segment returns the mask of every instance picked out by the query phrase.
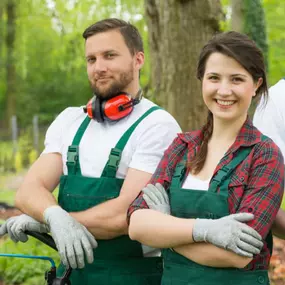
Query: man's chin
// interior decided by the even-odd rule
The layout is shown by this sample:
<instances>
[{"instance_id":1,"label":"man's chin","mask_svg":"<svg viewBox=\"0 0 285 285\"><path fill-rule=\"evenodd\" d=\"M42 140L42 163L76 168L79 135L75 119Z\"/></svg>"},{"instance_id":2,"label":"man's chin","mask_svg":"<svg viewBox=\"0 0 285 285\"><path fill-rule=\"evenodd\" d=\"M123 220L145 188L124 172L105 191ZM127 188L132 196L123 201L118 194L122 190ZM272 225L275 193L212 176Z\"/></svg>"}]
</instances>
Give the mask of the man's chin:
<instances>
[{"instance_id":1,"label":"man's chin","mask_svg":"<svg viewBox=\"0 0 285 285\"><path fill-rule=\"evenodd\" d=\"M117 92L116 94L112 94L108 92L103 92L99 91L96 89L97 90L93 90L94 95L95 95L101 99L104 100L110 99L117 95Z\"/></svg>"}]
</instances>

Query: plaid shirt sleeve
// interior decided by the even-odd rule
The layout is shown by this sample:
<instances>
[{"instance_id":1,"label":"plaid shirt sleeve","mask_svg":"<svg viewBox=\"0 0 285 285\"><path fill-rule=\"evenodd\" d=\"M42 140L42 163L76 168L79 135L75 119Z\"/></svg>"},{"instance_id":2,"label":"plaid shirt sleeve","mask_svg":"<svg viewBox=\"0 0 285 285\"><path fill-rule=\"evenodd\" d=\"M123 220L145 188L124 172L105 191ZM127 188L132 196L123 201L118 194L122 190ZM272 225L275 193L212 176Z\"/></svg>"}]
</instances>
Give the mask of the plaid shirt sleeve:
<instances>
[{"instance_id":1,"label":"plaid shirt sleeve","mask_svg":"<svg viewBox=\"0 0 285 285\"><path fill-rule=\"evenodd\" d=\"M154 184L159 183L163 185L166 191L168 190L170 185L175 168L178 162L182 159L184 152L186 149L186 144L177 136L172 143L165 152L155 172L150 180L147 184ZM140 192L136 199L132 203L128 209L127 218L129 224L130 217L133 212L139 209L147 209L149 208L147 204L143 198L143 194L144 193Z\"/></svg>"},{"instance_id":2,"label":"plaid shirt sleeve","mask_svg":"<svg viewBox=\"0 0 285 285\"><path fill-rule=\"evenodd\" d=\"M284 190L284 164L283 157L279 149L270 139L258 144L258 146L253 155L252 163L250 169L252 173L249 173L248 182L242 200L238 209L238 212L247 212L255 214L255 218L247 224L256 230L264 238L266 237L272 225L280 206Z\"/></svg>"}]
</instances>

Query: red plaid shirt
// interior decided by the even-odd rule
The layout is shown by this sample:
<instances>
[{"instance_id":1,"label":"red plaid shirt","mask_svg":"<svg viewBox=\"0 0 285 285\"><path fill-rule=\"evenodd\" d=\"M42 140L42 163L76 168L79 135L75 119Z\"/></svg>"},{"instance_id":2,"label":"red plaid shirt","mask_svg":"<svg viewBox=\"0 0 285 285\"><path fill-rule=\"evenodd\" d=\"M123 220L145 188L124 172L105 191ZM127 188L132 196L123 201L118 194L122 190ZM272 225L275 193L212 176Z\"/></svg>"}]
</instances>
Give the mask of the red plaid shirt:
<instances>
[{"instance_id":1,"label":"red plaid shirt","mask_svg":"<svg viewBox=\"0 0 285 285\"><path fill-rule=\"evenodd\" d=\"M241 147L246 146L253 146L251 153L248 156L234 171L229 186L229 194L228 201L230 214L237 213L247 212L255 214L255 219L247 224L256 230L264 239L268 234L280 206L282 199L284 188L284 164L282 155L279 149L271 139L261 140L262 135L252 124L251 120L247 119L240 131L235 143L228 150L215 169L213 176L225 165L231 161L235 152ZM166 190L169 188L176 165L182 159L185 152L188 149L190 160L194 155L195 150L199 149L203 138L202 131L194 131L181 134L176 138L165 152L163 157L158 166L149 183L153 184L160 183L164 186ZM264 246L260 254L255 256L251 263L245 268L246 270L263 269L268 269L270 258L269 250L265 242ZM128 209L128 219L135 210L142 209L147 209L148 207L142 196L142 191Z\"/></svg>"}]
</instances>

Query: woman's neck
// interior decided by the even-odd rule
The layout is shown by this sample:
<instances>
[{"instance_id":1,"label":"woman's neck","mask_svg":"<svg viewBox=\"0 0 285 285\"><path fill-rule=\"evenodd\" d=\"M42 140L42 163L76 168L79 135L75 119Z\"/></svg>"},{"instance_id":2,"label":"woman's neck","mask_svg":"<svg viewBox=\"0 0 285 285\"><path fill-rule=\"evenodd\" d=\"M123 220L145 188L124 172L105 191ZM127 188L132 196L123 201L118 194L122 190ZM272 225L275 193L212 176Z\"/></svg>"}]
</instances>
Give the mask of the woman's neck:
<instances>
[{"instance_id":1,"label":"woman's neck","mask_svg":"<svg viewBox=\"0 0 285 285\"><path fill-rule=\"evenodd\" d=\"M227 142L231 142L233 143L236 139L240 131L240 130L244 123L246 119L246 117L244 117L240 119L235 121L229 121L225 122L224 120L220 120L215 118L213 118L213 130L212 135L210 141L214 142L220 142L222 141L226 143Z\"/></svg>"}]
</instances>

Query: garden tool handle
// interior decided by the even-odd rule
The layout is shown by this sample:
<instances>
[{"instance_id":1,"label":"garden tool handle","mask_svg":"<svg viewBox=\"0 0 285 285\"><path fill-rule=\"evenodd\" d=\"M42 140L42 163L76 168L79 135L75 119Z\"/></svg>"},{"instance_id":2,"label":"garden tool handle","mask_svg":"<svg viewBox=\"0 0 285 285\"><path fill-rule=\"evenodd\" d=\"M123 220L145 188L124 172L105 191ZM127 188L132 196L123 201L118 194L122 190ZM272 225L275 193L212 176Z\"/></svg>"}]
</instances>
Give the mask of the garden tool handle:
<instances>
[{"instance_id":1,"label":"garden tool handle","mask_svg":"<svg viewBox=\"0 0 285 285\"><path fill-rule=\"evenodd\" d=\"M25 233L39 240L45 244L49 246L55 250L57 251L57 248L55 243L51 235L45 233L41 233L33 231L25 231Z\"/></svg>"},{"instance_id":2,"label":"garden tool handle","mask_svg":"<svg viewBox=\"0 0 285 285\"><path fill-rule=\"evenodd\" d=\"M35 238L57 251L57 248L52 236L46 233L41 233L33 231L25 231L26 234ZM56 285L70 285L71 283L69 279L70 276L72 272L72 268L70 267L68 268L66 268L64 272L62 277L58 277L54 276L55 278L50 282L53 282L49 284Z\"/></svg>"}]
</instances>

